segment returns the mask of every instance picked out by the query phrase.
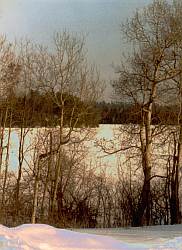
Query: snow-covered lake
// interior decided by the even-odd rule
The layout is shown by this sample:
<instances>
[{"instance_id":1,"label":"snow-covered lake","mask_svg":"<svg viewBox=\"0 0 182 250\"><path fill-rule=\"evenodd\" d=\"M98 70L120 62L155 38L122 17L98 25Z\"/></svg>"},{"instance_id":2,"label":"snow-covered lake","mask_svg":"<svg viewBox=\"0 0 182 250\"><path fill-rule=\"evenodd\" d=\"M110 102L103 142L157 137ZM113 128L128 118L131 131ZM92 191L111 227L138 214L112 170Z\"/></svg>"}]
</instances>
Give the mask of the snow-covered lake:
<instances>
[{"instance_id":1,"label":"snow-covered lake","mask_svg":"<svg viewBox=\"0 0 182 250\"><path fill-rule=\"evenodd\" d=\"M113 125L101 125L97 128L92 129L94 135L89 139L85 142L85 144L89 149L89 153L87 157L89 157L87 159L88 163L91 162L96 165L102 164L104 167L108 169L108 172L113 172L116 168L117 163L117 159L115 155L112 155L108 156L102 152L100 150L95 144L96 140L98 140L104 138L107 140L113 140L114 136L114 130L119 126ZM20 130L16 128L13 128L11 133L10 148L9 165L11 170L16 170L18 166L18 151L20 134ZM30 129L25 138L24 152L25 158L28 161L32 160L31 159L31 154L32 146L31 144L36 135L42 130L46 129L44 128L32 128L34 129ZM6 145L7 140L7 136L5 136L5 141L4 145ZM8 129L6 129L6 134L8 133ZM25 161L24 164L26 164Z\"/></svg>"},{"instance_id":2,"label":"snow-covered lake","mask_svg":"<svg viewBox=\"0 0 182 250\"><path fill-rule=\"evenodd\" d=\"M96 141L103 139L106 141L112 141L111 146L113 149L121 147L128 143L130 139L133 140L132 145L136 145L135 139L130 138L128 139L124 132L119 132L120 137L115 136L117 135L120 125L111 125L107 124L105 125L101 125L97 128L91 129L93 135L83 144L88 148L88 152L87 156L85 160L88 164L91 164L99 169L101 167L110 175L117 174L117 168L118 164L122 165L122 163L125 159L128 151L123 151L119 154L112 154L108 155L101 150L97 145L96 147ZM9 164L9 168L15 170L18 168L18 152L20 132L19 129L12 129L11 136ZM169 152L166 146L159 145L164 140L159 137L158 142L154 144L153 148L154 148L153 154L154 156L154 166L156 169L160 163L161 167L165 162ZM32 145L31 144L33 140L39 132L45 130L45 128L32 128L27 134L25 139L24 152L25 158L29 163L31 160ZM123 125L122 124L123 128L126 128L131 125ZM159 161L159 155L161 155L161 161ZM131 152L133 154L130 149L129 156L131 156ZM138 152L135 152L137 157ZM6 143L7 137L5 140L5 145Z\"/></svg>"}]
</instances>

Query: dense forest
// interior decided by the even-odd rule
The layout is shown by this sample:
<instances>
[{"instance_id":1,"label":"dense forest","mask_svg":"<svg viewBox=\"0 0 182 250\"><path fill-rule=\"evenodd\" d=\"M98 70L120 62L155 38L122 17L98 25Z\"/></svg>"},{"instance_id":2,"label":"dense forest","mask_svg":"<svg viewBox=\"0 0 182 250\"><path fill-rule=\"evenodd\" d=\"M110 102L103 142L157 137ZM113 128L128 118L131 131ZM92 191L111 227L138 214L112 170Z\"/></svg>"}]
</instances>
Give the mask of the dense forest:
<instances>
[{"instance_id":1,"label":"dense forest","mask_svg":"<svg viewBox=\"0 0 182 250\"><path fill-rule=\"evenodd\" d=\"M5 114L7 110L7 106L9 106L9 111L11 111L11 116L6 117L3 115L6 119L5 123L7 127L11 119L12 127L21 127L22 123L22 119L21 112L23 109L24 115L24 127L55 127L59 125L59 121L60 111L59 107L51 98L51 93L47 92L44 95L37 91L32 90L26 95L19 96L16 94L11 92L11 97L1 100L0 109L1 114ZM73 109L74 107L74 114L72 122L75 123L76 120L80 113L82 114L81 118L76 125L78 127L84 126L88 126L93 127L98 126L100 117L99 112L96 108L96 104L89 105L81 100L77 97L64 93L65 104L65 115L63 123L64 127L69 126L70 117L71 117ZM61 94L58 92L56 92L56 97L57 101L61 101Z\"/></svg>"},{"instance_id":2,"label":"dense forest","mask_svg":"<svg viewBox=\"0 0 182 250\"><path fill-rule=\"evenodd\" d=\"M83 102L78 98L71 96L67 96L65 104L67 110L66 113L68 117L64 119L64 126L68 125L67 123L71 114L71 111L76 102L77 107L77 111L75 111L75 115L84 110L89 109L83 117L81 122L77 124L78 127L83 126L96 127L100 124L140 124L142 119L140 110L142 106L125 103L119 103L95 102L89 107ZM19 116L19 110L24 106L26 117L26 122L25 126L30 127L54 127L58 125L59 109L55 103L50 98L49 92L44 95L37 91L32 90L25 96L17 96L15 93L13 98L12 117L13 126L17 127L21 126L21 119ZM152 125L158 125L160 124L165 125L178 125L179 106L170 104L164 106L154 105L152 113ZM12 101L6 99L4 103L2 99L0 109L2 114L6 108L7 102L9 103ZM9 122L9 119L5 120L8 127ZM59 92L55 94L59 100Z\"/></svg>"}]
</instances>

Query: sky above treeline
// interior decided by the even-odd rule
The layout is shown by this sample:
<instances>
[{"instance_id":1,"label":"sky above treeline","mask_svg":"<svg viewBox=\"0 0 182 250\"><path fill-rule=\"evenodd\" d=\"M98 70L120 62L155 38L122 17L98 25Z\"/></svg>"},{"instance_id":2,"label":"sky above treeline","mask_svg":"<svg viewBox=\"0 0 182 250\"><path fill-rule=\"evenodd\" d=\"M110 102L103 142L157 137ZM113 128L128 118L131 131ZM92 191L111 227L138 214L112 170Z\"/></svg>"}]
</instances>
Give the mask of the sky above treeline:
<instances>
[{"instance_id":1,"label":"sky above treeline","mask_svg":"<svg viewBox=\"0 0 182 250\"><path fill-rule=\"evenodd\" d=\"M153 1L151 0L0 0L0 32L6 35L9 40L11 40L22 38L28 38L35 42L42 43L49 46L54 33L66 30L72 33L82 34L86 35L86 46L88 50L88 56L91 63L95 63L98 67L101 73L101 77L109 82L115 76L112 64L119 64L121 53L127 50L127 45L122 40L120 29L120 24L126 21L134 12L137 8L140 9ZM105 96L109 97L111 92L109 87Z\"/></svg>"}]
</instances>

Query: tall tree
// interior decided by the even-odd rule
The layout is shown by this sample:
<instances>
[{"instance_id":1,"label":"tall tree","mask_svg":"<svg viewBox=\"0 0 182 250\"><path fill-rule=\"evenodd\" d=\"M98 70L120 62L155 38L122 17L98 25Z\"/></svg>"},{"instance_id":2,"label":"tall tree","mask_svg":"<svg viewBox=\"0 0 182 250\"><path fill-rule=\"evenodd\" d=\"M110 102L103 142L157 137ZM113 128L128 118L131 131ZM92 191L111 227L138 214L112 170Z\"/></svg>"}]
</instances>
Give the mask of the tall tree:
<instances>
[{"instance_id":1,"label":"tall tree","mask_svg":"<svg viewBox=\"0 0 182 250\"><path fill-rule=\"evenodd\" d=\"M48 152L39 154L39 162L54 155L56 159L54 177L54 181L52 199L52 213L55 213L58 185L60 188L60 178L62 166L62 158L63 146L73 142L73 143L82 141L90 131L89 127L89 123L93 126L95 118L94 109L94 105L100 93L101 87L101 83L98 72L95 68L88 65L84 38L75 37L66 32L60 34L56 34L53 41L54 47L52 52L42 46L36 46L31 44L27 44L21 49L23 66L22 72L22 79L26 80L21 82L24 83L24 90L31 89L35 89L45 96L47 104L53 104L53 108L56 114L53 119L58 128L52 130L55 133L53 145ZM49 121L50 117L47 117L48 123L52 121ZM54 126L54 122L50 125ZM88 123L88 118L90 122Z\"/></svg>"},{"instance_id":2,"label":"tall tree","mask_svg":"<svg viewBox=\"0 0 182 250\"><path fill-rule=\"evenodd\" d=\"M152 165L152 144L155 133L156 130L152 128L152 115L154 103L160 102L164 100L168 94L168 90L172 91L172 79L179 75L181 71L180 67L176 67L178 61L181 56L181 49L177 49L181 43L181 22L179 22L179 17L176 12L174 3L167 3L166 1L156 0L141 11L136 11L135 15L122 26L122 30L128 40L131 44L133 49L131 53L122 64L119 71L119 79L115 81L113 85L116 91L120 96L124 96L126 101L133 103L138 107L138 111L141 115L141 121L139 125L139 131L141 160L144 178L143 182L143 186L137 208L133 217L133 226L139 226L143 224L144 216L145 214L146 223L150 224L150 210L151 205L150 188L150 184L152 177L151 171Z\"/></svg>"}]
</instances>

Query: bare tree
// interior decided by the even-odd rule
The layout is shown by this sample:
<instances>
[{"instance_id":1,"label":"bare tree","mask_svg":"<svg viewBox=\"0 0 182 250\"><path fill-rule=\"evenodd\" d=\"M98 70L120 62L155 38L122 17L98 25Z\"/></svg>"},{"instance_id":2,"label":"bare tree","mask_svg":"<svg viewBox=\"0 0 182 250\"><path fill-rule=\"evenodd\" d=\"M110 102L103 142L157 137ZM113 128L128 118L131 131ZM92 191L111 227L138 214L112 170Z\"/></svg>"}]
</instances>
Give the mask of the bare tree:
<instances>
[{"instance_id":1,"label":"bare tree","mask_svg":"<svg viewBox=\"0 0 182 250\"><path fill-rule=\"evenodd\" d=\"M57 130L52 128L52 132L57 136L53 136L54 140L48 151L39 154L39 163L52 158L56 159L54 174L54 180L52 188L52 199L51 203L52 217L55 213L58 187L61 185L60 179L62 167L62 155L64 151L63 146L72 143L78 143L84 140L90 132L89 126L95 126L96 122L94 112L94 105L100 93L102 85L96 68L88 66L86 54L84 38L75 37L64 31L62 34L56 34L53 41L54 47L52 52L42 46L34 45L29 42L21 46L20 55L22 62L21 80L19 86L23 86L24 92L35 89L45 96L47 103L51 105L54 113L51 118L49 116L45 118L50 126L58 126ZM52 172L49 167L47 174L47 180ZM44 192L46 192L47 187L45 186Z\"/></svg>"},{"instance_id":2,"label":"bare tree","mask_svg":"<svg viewBox=\"0 0 182 250\"><path fill-rule=\"evenodd\" d=\"M125 98L126 101L133 103L138 107L138 111L141 115L141 121L139 130L140 146L144 179L143 187L133 223L134 226L142 225L144 216L146 213L146 220L147 224L150 224L150 210L151 205L150 190L150 182L152 177L151 173L152 161L152 144L155 133L155 129L152 128L152 115L154 103L164 101L170 88L171 94L175 88L171 83L174 78L180 74L181 70L176 64L181 55L181 49L175 50L181 43L180 29L181 25L178 21L179 17L176 12L173 4L169 4L164 1L155 1L147 7L142 11L137 11L134 16L123 25L122 29L128 40L132 43L133 47L132 53L120 67L119 78L113 85L117 93Z\"/></svg>"}]
</instances>

